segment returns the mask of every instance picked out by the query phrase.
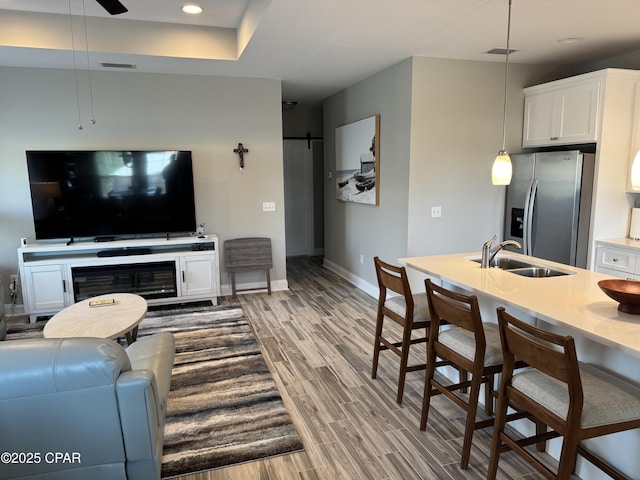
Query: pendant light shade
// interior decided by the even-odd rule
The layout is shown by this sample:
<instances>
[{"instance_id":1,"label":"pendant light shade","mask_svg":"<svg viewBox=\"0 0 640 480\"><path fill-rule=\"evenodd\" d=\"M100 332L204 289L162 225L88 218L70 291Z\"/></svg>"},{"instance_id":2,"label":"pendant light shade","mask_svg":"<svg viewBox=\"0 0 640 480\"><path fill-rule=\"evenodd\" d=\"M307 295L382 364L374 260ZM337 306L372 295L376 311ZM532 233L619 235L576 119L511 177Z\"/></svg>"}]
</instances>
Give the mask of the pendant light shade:
<instances>
[{"instance_id":1,"label":"pendant light shade","mask_svg":"<svg viewBox=\"0 0 640 480\"><path fill-rule=\"evenodd\" d=\"M498 154L494 161L492 169L492 185L509 185L512 177L512 167L511 160L508 154L505 150L501 150Z\"/></svg>"},{"instance_id":2,"label":"pendant light shade","mask_svg":"<svg viewBox=\"0 0 640 480\"><path fill-rule=\"evenodd\" d=\"M634 160L632 164L631 173L631 183L632 189L640 191L640 150L635 156Z\"/></svg>"},{"instance_id":3,"label":"pendant light shade","mask_svg":"<svg viewBox=\"0 0 640 480\"><path fill-rule=\"evenodd\" d=\"M502 147L494 161L492 168L492 185L510 185L512 174L512 169L511 160L506 149L506 127L508 77L510 46L511 7L512 0L508 0L508 11L507 34L506 40L504 94L503 111Z\"/></svg>"}]
</instances>

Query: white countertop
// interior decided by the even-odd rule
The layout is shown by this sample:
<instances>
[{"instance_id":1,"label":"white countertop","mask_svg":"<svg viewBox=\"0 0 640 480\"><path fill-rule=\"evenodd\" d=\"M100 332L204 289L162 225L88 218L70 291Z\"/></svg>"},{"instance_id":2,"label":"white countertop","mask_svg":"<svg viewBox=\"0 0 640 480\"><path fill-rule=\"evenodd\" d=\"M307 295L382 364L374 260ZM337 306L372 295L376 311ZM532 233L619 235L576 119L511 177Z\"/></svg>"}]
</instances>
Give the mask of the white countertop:
<instances>
[{"instance_id":1,"label":"white countertop","mask_svg":"<svg viewBox=\"0 0 640 480\"><path fill-rule=\"evenodd\" d=\"M498 268L481 269L480 264L467 259L481 256L477 251L473 253L403 258L399 261L432 277L440 279L479 296L488 297L516 310L564 328L571 334L578 334L604 345L640 358L640 316L623 313L617 310L618 303L608 297L597 285L598 281L611 277L607 275L509 252L498 255L512 257L572 274L563 276L540 278L523 277Z\"/></svg>"},{"instance_id":2,"label":"white countertop","mask_svg":"<svg viewBox=\"0 0 640 480\"><path fill-rule=\"evenodd\" d=\"M625 237L624 238L620 238L600 239L596 241L597 244L615 247L619 247L629 249L638 250L638 253L640 253L640 240L636 240Z\"/></svg>"}]
</instances>

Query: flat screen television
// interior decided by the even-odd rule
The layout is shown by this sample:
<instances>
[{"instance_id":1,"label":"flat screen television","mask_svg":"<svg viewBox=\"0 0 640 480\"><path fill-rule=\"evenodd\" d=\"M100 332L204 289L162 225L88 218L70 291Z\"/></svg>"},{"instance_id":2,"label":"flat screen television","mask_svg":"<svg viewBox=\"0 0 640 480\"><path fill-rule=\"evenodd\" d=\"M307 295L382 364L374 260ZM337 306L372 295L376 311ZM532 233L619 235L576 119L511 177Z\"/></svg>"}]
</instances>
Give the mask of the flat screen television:
<instances>
[{"instance_id":1,"label":"flat screen television","mask_svg":"<svg viewBox=\"0 0 640 480\"><path fill-rule=\"evenodd\" d=\"M27 151L26 154L36 239L84 238L93 237L97 240L108 240L120 237L129 238L142 235L188 233L194 232L196 228L192 160L191 151L165 150L151 151Z\"/></svg>"}]
</instances>

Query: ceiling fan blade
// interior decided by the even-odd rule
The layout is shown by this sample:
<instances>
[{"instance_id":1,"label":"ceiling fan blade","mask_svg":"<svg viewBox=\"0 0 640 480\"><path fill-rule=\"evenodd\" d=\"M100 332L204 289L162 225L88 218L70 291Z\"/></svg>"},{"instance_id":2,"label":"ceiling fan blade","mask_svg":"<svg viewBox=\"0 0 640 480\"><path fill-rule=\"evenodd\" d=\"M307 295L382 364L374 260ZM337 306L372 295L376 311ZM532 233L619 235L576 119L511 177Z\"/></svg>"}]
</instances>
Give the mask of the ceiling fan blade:
<instances>
[{"instance_id":1,"label":"ceiling fan blade","mask_svg":"<svg viewBox=\"0 0 640 480\"><path fill-rule=\"evenodd\" d=\"M121 3L117 0L96 0L108 13L112 15L116 15L124 13L129 10Z\"/></svg>"}]
</instances>

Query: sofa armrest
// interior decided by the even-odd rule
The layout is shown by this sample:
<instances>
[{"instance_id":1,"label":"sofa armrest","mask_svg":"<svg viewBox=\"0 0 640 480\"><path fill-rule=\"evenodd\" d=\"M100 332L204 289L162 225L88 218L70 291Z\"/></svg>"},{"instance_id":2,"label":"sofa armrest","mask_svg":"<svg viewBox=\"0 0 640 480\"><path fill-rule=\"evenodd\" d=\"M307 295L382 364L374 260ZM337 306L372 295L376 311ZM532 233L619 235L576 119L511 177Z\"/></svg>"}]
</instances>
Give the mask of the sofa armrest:
<instances>
[{"instance_id":1,"label":"sofa armrest","mask_svg":"<svg viewBox=\"0 0 640 480\"><path fill-rule=\"evenodd\" d=\"M163 414L158 397L154 373L149 370L138 370L123 373L118 379L116 385L117 396L120 413L120 419L127 461L133 461L153 458L158 440L162 440Z\"/></svg>"},{"instance_id":2,"label":"sofa armrest","mask_svg":"<svg viewBox=\"0 0 640 480\"><path fill-rule=\"evenodd\" d=\"M120 413L120 418L127 461L127 475L133 479L159 478L160 474L166 408L175 351L175 342L172 334L162 333L139 339L126 349L133 369L120 375L116 384L116 389Z\"/></svg>"},{"instance_id":3,"label":"sofa armrest","mask_svg":"<svg viewBox=\"0 0 640 480\"><path fill-rule=\"evenodd\" d=\"M163 332L141 338L129 346L126 351L130 361L132 370L151 370L154 374L159 397L161 400L161 407L163 412L165 411L168 394L170 388L171 376L175 353L175 340L172 334L167 332Z\"/></svg>"}]
</instances>

